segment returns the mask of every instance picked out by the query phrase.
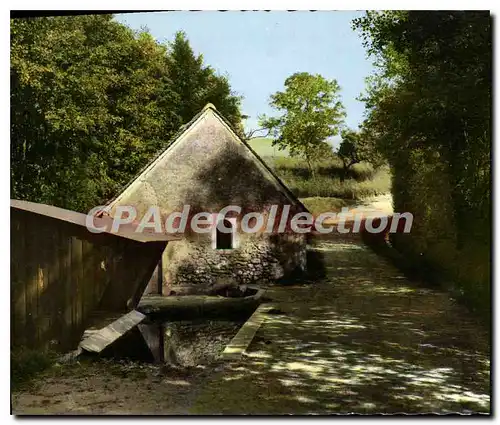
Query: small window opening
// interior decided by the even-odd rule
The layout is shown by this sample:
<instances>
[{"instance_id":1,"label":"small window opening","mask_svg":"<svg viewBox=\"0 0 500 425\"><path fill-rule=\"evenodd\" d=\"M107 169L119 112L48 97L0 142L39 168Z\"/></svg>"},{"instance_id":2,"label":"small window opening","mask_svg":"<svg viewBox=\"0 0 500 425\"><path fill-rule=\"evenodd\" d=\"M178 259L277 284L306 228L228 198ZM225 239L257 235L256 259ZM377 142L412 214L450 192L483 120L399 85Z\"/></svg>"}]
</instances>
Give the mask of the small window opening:
<instances>
[{"instance_id":1,"label":"small window opening","mask_svg":"<svg viewBox=\"0 0 500 425\"><path fill-rule=\"evenodd\" d=\"M216 231L215 235L216 239L216 249L222 249L220 250L229 249L233 249L233 237L234 227L230 220L224 219L222 223L221 222L221 226L227 229L231 229L228 233L226 229L223 231L219 230L219 226L216 227Z\"/></svg>"}]
</instances>

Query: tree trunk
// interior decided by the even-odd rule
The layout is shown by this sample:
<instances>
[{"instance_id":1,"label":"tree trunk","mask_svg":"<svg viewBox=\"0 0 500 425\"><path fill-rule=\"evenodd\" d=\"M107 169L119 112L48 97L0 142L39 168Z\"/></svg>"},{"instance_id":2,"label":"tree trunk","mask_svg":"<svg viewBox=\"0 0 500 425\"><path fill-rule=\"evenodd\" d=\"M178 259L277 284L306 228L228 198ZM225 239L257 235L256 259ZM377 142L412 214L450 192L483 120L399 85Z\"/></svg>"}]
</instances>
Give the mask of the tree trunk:
<instances>
[{"instance_id":1,"label":"tree trunk","mask_svg":"<svg viewBox=\"0 0 500 425\"><path fill-rule=\"evenodd\" d=\"M315 177L315 173L310 159L309 156L306 156L306 160L311 177L313 178Z\"/></svg>"},{"instance_id":2,"label":"tree trunk","mask_svg":"<svg viewBox=\"0 0 500 425\"><path fill-rule=\"evenodd\" d=\"M344 163L342 173L340 177L340 181L343 183L345 180L346 179L349 168L349 165L348 165Z\"/></svg>"}]
</instances>

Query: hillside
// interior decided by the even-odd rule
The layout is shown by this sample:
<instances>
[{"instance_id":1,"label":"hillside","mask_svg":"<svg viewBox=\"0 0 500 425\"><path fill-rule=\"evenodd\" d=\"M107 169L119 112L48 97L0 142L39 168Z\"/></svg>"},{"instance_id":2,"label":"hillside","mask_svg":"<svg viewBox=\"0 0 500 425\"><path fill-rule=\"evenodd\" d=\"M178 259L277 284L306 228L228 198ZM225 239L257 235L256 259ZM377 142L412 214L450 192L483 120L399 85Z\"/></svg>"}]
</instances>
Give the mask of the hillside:
<instances>
[{"instance_id":1,"label":"hillside","mask_svg":"<svg viewBox=\"0 0 500 425\"><path fill-rule=\"evenodd\" d=\"M278 147L272 146L272 139L270 138L260 137L262 138L257 138L249 140L248 143L250 146L260 157L265 158L288 157L289 155L287 150L279 150Z\"/></svg>"}]
</instances>

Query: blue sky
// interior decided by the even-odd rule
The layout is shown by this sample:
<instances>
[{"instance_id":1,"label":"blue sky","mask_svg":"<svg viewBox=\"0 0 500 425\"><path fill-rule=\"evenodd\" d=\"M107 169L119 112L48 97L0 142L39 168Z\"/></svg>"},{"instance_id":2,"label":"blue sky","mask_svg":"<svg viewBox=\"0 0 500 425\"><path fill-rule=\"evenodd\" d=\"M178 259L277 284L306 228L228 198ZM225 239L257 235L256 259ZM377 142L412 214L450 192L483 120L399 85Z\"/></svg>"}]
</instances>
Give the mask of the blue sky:
<instances>
[{"instance_id":1,"label":"blue sky","mask_svg":"<svg viewBox=\"0 0 500 425\"><path fill-rule=\"evenodd\" d=\"M371 60L367 59L358 34L351 29L351 20L363 13L354 11L308 12L243 12L231 11L225 12L204 11L200 12L173 12L139 13L116 15L117 20L135 29L146 27L159 42L172 41L177 30L185 31L195 52L202 53L205 61L219 72L228 75L233 90L244 97L242 104L242 112L250 117L246 123L247 129L257 128L257 116L264 113L272 115L272 110L268 105L269 96L278 90L282 90L286 78L296 72L318 73L329 79L335 78L341 87L342 100L347 112L346 124L355 128L362 120L364 105L355 99L364 89L364 78L372 72Z\"/></svg>"}]
</instances>

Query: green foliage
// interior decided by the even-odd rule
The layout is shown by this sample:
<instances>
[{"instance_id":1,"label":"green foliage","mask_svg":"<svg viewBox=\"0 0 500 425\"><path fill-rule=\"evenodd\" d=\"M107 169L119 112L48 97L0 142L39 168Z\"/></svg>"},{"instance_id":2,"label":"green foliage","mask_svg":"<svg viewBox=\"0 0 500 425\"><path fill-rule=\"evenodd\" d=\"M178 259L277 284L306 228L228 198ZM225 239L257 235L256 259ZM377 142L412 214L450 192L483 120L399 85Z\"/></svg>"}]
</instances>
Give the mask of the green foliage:
<instances>
[{"instance_id":1,"label":"green foliage","mask_svg":"<svg viewBox=\"0 0 500 425\"><path fill-rule=\"evenodd\" d=\"M412 256L426 259L436 269L455 280L461 293L470 301L468 305L488 311L489 299L491 209L491 133L491 20L488 12L471 12L457 11L429 12L399 11L395 12L371 12L354 21L354 27L360 31L369 54L374 58L380 72L369 81L366 95L367 117L363 127L378 149L389 161L393 175L393 190L395 209L399 211L411 211L415 217L412 233L401 237L399 247ZM471 252L481 252L481 256L471 256Z\"/></svg>"},{"instance_id":2,"label":"green foliage","mask_svg":"<svg viewBox=\"0 0 500 425\"><path fill-rule=\"evenodd\" d=\"M335 80L328 80L320 75L312 75L304 72L294 74L285 80L285 91L276 93L271 96L270 105L282 115L275 117L260 116L260 126L264 128L269 129L274 139L274 145L288 150L291 156L300 156L306 160L310 171L313 171L312 161L316 160L331 151L331 146L326 142L329 138L338 134L345 115L343 106L339 98L340 87Z\"/></svg>"},{"instance_id":3,"label":"green foliage","mask_svg":"<svg viewBox=\"0 0 500 425\"><path fill-rule=\"evenodd\" d=\"M390 191L390 176L387 167L382 167L376 170L370 165L366 163L357 164L350 169L346 179L342 180L344 173L343 164L338 157L317 162L314 166L314 172L312 176L304 159L298 158L275 158L273 167L278 175L297 197L331 197L354 200L359 200L367 197L386 193Z\"/></svg>"},{"instance_id":4,"label":"green foliage","mask_svg":"<svg viewBox=\"0 0 500 425\"><path fill-rule=\"evenodd\" d=\"M362 161L361 153L358 147L360 142L360 138L358 133L350 129L346 129L341 132L342 139L338 149L337 153L339 157L343 162L345 167L348 168L353 165Z\"/></svg>"},{"instance_id":5,"label":"green foliage","mask_svg":"<svg viewBox=\"0 0 500 425\"><path fill-rule=\"evenodd\" d=\"M18 348L20 349L11 350L11 384L14 390L26 384L39 373L49 368L54 364L56 357L54 353L37 350L33 350L24 348Z\"/></svg>"},{"instance_id":6,"label":"green foliage","mask_svg":"<svg viewBox=\"0 0 500 425\"><path fill-rule=\"evenodd\" d=\"M195 55L184 32L178 32L174 40L169 46L169 53L167 57L167 74L173 83L172 89L177 95L179 103L178 108L178 113L184 123L189 121L208 103L212 103L232 125L239 134L243 136L242 118L240 110L241 97L234 95L230 87L229 81L226 76L218 76L210 66L205 66L202 55Z\"/></svg>"},{"instance_id":7,"label":"green foliage","mask_svg":"<svg viewBox=\"0 0 500 425\"><path fill-rule=\"evenodd\" d=\"M146 32L135 33L127 27L113 20L111 15L82 16L20 19L11 19L11 197L55 205L84 212L110 198L147 163L154 154L163 147L176 131L208 102L213 102L238 129L240 98L232 94L226 77L217 76L210 68L203 65L201 56L195 57L184 35L179 33L171 46L160 45ZM193 84L186 88L186 76Z\"/></svg>"},{"instance_id":8,"label":"green foliage","mask_svg":"<svg viewBox=\"0 0 500 425\"><path fill-rule=\"evenodd\" d=\"M380 157L374 148L372 142L366 133L360 132L349 129L345 129L341 131L342 139L337 152L338 157L342 160L343 166L343 172L340 179L344 180L347 176L348 172L352 166L361 162L369 162L377 166L381 165Z\"/></svg>"}]
</instances>

